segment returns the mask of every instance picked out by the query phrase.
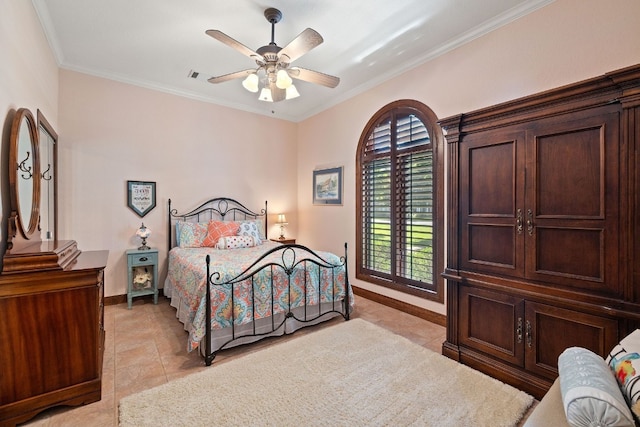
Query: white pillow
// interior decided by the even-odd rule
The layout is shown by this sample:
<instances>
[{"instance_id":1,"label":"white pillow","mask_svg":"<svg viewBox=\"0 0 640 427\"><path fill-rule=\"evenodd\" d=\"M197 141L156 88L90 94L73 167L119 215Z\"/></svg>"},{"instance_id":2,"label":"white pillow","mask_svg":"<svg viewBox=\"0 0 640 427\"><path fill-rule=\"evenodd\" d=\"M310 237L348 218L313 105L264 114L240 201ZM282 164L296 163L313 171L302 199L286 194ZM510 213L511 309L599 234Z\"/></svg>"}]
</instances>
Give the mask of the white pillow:
<instances>
[{"instance_id":1,"label":"white pillow","mask_svg":"<svg viewBox=\"0 0 640 427\"><path fill-rule=\"evenodd\" d=\"M252 247L256 245L254 237L250 236L224 236L220 237L215 247L218 249L230 249L245 248Z\"/></svg>"},{"instance_id":2,"label":"white pillow","mask_svg":"<svg viewBox=\"0 0 640 427\"><path fill-rule=\"evenodd\" d=\"M607 427L634 427L634 419L612 372L602 357L585 348L572 347L565 350L559 357L558 366L562 399L568 423L573 426L580 427L590 427L594 426Z\"/></svg>"}]
</instances>

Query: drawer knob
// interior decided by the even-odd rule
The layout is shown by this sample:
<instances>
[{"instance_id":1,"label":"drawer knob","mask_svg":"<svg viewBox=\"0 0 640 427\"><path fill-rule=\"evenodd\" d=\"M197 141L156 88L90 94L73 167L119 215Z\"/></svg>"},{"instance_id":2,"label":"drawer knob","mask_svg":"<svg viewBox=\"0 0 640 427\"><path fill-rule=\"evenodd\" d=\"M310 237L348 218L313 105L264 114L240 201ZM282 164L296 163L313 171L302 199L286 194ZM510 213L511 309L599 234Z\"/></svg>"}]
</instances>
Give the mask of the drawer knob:
<instances>
[{"instance_id":1,"label":"drawer knob","mask_svg":"<svg viewBox=\"0 0 640 427\"><path fill-rule=\"evenodd\" d=\"M148 258L146 257L142 257L138 260L141 262L144 262L148 260Z\"/></svg>"}]
</instances>

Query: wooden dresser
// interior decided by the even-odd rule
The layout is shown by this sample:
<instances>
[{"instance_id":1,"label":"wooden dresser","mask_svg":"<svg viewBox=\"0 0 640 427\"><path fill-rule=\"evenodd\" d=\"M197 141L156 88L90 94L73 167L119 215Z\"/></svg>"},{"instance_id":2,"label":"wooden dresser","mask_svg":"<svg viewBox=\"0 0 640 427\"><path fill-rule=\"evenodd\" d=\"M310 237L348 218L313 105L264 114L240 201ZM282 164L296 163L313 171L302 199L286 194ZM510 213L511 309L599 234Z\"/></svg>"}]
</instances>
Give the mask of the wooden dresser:
<instances>
[{"instance_id":1,"label":"wooden dresser","mask_svg":"<svg viewBox=\"0 0 640 427\"><path fill-rule=\"evenodd\" d=\"M447 337L442 353L541 398L557 376L557 358L564 349L571 346L586 347L603 356L624 336L640 325L640 118L640 66L634 66L585 81L480 110L444 119L440 122L446 132L449 158L448 195L447 304Z\"/></svg>"},{"instance_id":2,"label":"wooden dresser","mask_svg":"<svg viewBox=\"0 0 640 427\"><path fill-rule=\"evenodd\" d=\"M38 250L28 246L5 257L5 271L0 277L0 408L0 425L13 425L27 420L46 408L58 405L79 405L101 400L102 363L104 348L103 275L108 255L107 251L78 251L74 241L55 242L38 242Z\"/></svg>"},{"instance_id":3,"label":"wooden dresser","mask_svg":"<svg viewBox=\"0 0 640 427\"><path fill-rule=\"evenodd\" d=\"M44 409L59 405L78 405L101 400L102 359L104 351L103 278L108 256L108 251L80 251L74 240L57 240L57 134L39 110L36 119L28 109L20 108L15 113L12 119L10 138L8 178L11 198L11 210L7 220L7 239L0 278L0 426L10 426L26 421Z\"/></svg>"}]
</instances>

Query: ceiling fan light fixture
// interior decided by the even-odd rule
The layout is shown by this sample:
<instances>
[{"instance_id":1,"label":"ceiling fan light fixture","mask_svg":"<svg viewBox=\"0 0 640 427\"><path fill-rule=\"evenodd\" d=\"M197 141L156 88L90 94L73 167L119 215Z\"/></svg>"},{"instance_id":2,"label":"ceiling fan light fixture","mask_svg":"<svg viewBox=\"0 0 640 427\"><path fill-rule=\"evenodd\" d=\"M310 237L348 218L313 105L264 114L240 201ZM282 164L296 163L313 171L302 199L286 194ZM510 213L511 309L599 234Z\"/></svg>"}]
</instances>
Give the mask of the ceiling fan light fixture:
<instances>
[{"instance_id":1,"label":"ceiling fan light fixture","mask_svg":"<svg viewBox=\"0 0 640 427\"><path fill-rule=\"evenodd\" d=\"M262 89L259 98L261 101L272 102L273 102L272 94L270 89L265 87L263 88Z\"/></svg>"},{"instance_id":2,"label":"ceiling fan light fixture","mask_svg":"<svg viewBox=\"0 0 640 427\"><path fill-rule=\"evenodd\" d=\"M285 99L288 100L296 98L300 96L300 94L297 90L295 86L296 85L291 84L290 86L286 88L286 94Z\"/></svg>"},{"instance_id":3,"label":"ceiling fan light fixture","mask_svg":"<svg viewBox=\"0 0 640 427\"><path fill-rule=\"evenodd\" d=\"M256 73L251 73L243 80L242 84L245 89L249 91L254 93L258 92L258 87L259 79Z\"/></svg>"},{"instance_id":4,"label":"ceiling fan light fixture","mask_svg":"<svg viewBox=\"0 0 640 427\"><path fill-rule=\"evenodd\" d=\"M220 83L235 79L243 79L242 84L245 89L253 93L261 92L257 99L267 102L278 102L299 97L300 94L294 86L292 78L333 88L337 86L340 80L339 78L315 71L294 66L290 68L291 63L314 48L323 43L323 37L316 31L308 27L292 40L284 47L278 46L275 42L275 26L282 18L282 13L274 8L267 8L264 14L266 19L271 25L271 40L268 44L253 50L219 30L210 29L204 32L209 36L223 43L248 57L256 63L258 68L248 69L213 77L206 79L210 83Z\"/></svg>"},{"instance_id":5,"label":"ceiling fan light fixture","mask_svg":"<svg viewBox=\"0 0 640 427\"><path fill-rule=\"evenodd\" d=\"M288 73L285 69L280 69L277 73L276 86L280 89L285 89L289 88L292 84L292 80Z\"/></svg>"}]
</instances>

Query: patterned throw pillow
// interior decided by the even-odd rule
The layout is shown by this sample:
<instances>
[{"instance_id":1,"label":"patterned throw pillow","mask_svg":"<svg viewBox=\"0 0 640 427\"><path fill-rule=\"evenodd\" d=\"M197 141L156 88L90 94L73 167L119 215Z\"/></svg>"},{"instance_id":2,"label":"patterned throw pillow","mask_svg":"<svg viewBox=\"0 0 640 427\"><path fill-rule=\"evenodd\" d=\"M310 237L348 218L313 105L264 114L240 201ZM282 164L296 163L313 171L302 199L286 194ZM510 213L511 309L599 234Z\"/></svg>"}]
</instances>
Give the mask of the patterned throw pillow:
<instances>
[{"instance_id":1,"label":"patterned throw pillow","mask_svg":"<svg viewBox=\"0 0 640 427\"><path fill-rule=\"evenodd\" d=\"M229 249L246 248L255 246L255 239L251 236L228 236L220 238L216 246L217 249Z\"/></svg>"},{"instance_id":2,"label":"patterned throw pillow","mask_svg":"<svg viewBox=\"0 0 640 427\"><path fill-rule=\"evenodd\" d=\"M558 367L562 400L567 420L571 426L590 427L596 426L607 427L634 427L633 416L611 371L602 357L585 348L572 347L565 350L558 358Z\"/></svg>"},{"instance_id":3,"label":"patterned throw pillow","mask_svg":"<svg viewBox=\"0 0 640 427\"><path fill-rule=\"evenodd\" d=\"M208 227L207 223L201 223L181 222L180 226L180 230L178 240L178 245L181 247L201 247L206 236Z\"/></svg>"},{"instance_id":4,"label":"patterned throw pillow","mask_svg":"<svg viewBox=\"0 0 640 427\"><path fill-rule=\"evenodd\" d=\"M234 236L238 234L238 230L240 224L234 221L215 221L213 220L208 223L208 229L207 234L203 242L203 246L208 247L215 247L220 239L221 237Z\"/></svg>"},{"instance_id":5,"label":"patterned throw pillow","mask_svg":"<svg viewBox=\"0 0 640 427\"><path fill-rule=\"evenodd\" d=\"M246 219L240 221L239 220L240 224L249 223L255 223L257 227L259 235L262 241L264 239L265 234L264 229L264 220L260 219Z\"/></svg>"},{"instance_id":6,"label":"patterned throw pillow","mask_svg":"<svg viewBox=\"0 0 640 427\"><path fill-rule=\"evenodd\" d=\"M237 233L240 236L250 236L254 238L257 246L263 243L261 237L260 232L256 223L247 221L248 222L242 222Z\"/></svg>"},{"instance_id":7,"label":"patterned throw pillow","mask_svg":"<svg viewBox=\"0 0 640 427\"><path fill-rule=\"evenodd\" d=\"M640 418L640 328L636 330L623 339L612 349L607 358L607 362L613 373L629 405L636 416Z\"/></svg>"}]
</instances>

